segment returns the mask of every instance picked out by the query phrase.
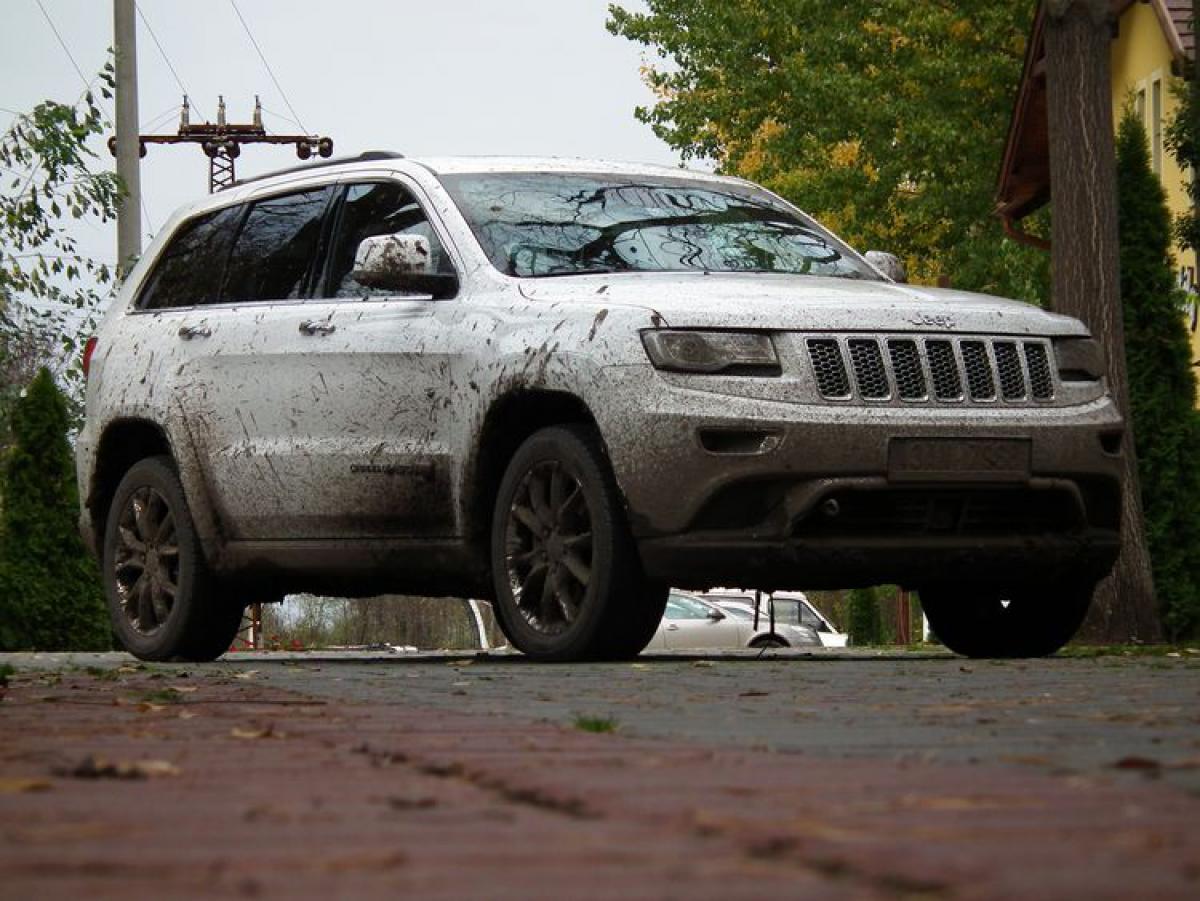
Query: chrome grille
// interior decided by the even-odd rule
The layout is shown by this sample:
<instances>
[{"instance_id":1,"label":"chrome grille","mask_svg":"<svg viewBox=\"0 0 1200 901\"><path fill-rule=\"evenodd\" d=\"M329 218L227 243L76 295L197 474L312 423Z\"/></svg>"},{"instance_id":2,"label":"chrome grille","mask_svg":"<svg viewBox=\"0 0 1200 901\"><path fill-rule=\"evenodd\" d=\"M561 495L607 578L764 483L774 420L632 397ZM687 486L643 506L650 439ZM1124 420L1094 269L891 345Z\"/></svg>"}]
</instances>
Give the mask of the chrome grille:
<instances>
[{"instance_id":1,"label":"chrome grille","mask_svg":"<svg viewBox=\"0 0 1200 901\"><path fill-rule=\"evenodd\" d=\"M994 339L985 337L873 336L851 335L838 337L810 337L805 341L818 392L825 400L916 403L1026 404L1047 402L1054 398L1053 366L1048 342L1041 340Z\"/></svg>"}]
</instances>

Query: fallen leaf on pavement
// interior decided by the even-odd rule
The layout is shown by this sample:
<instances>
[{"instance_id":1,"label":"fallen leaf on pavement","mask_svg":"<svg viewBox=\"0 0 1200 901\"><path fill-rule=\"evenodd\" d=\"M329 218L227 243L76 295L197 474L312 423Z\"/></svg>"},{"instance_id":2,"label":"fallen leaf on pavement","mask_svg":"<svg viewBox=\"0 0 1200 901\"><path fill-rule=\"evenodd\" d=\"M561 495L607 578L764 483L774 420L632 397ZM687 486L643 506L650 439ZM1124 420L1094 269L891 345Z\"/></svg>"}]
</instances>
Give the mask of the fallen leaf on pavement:
<instances>
[{"instance_id":1,"label":"fallen leaf on pavement","mask_svg":"<svg viewBox=\"0 0 1200 901\"><path fill-rule=\"evenodd\" d=\"M165 705L156 704L149 702L142 702L137 705L138 712L149 713L153 713L161 711L165 709Z\"/></svg>"},{"instance_id":2,"label":"fallen leaf on pavement","mask_svg":"<svg viewBox=\"0 0 1200 901\"><path fill-rule=\"evenodd\" d=\"M1156 771L1162 769L1162 763L1157 760L1149 758L1131 755L1122 758L1113 763L1112 767L1117 769L1151 771Z\"/></svg>"},{"instance_id":3,"label":"fallen leaf on pavement","mask_svg":"<svg viewBox=\"0 0 1200 901\"><path fill-rule=\"evenodd\" d=\"M198 687L194 686L170 686L168 690L178 694L192 693L198 691Z\"/></svg>"},{"instance_id":4,"label":"fallen leaf on pavement","mask_svg":"<svg viewBox=\"0 0 1200 901\"><path fill-rule=\"evenodd\" d=\"M235 727L231 730L230 735L235 738L246 740L254 740L270 738L280 738L284 737L284 733L276 732L273 725L259 728L249 728Z\"/></svg>"},{"instance_id":5,"label":"fallen leaf on pavement","mask_svg":"<svg viewBox=\"0 0 1200 901\"><path fill-rule=\"evenodd\" d=\"M233 678L245 680L252 678L260 672L257 670L248 670L246 671L233 674Z\"/></svg>"},{"instance_id":6,"label":"fallen leaf on pavement","mask_svg":"<svg viewBox=\"0 0 1200 901\"><path fill-rule=\"evenodd\" d=\"M30 792L38 792L50 790L53 786L48 780L33 778L0 778L0 794L12 794Z\"/></svg>"},{"instance_id":7,"label":"fallen leaf on pavement","mask_svg":"<svg viewBox=\"0 0 1200 901\"><path fill-rule=\"evenodd\" d=\"M57 774L74 778L97 779L103 778L122 779L141 779L162 776L174 776L180 773L179 768L170 762L162 760L110 761L93 755L87 757L74 767L57 770Z\"/></svg>"}]
</instances>

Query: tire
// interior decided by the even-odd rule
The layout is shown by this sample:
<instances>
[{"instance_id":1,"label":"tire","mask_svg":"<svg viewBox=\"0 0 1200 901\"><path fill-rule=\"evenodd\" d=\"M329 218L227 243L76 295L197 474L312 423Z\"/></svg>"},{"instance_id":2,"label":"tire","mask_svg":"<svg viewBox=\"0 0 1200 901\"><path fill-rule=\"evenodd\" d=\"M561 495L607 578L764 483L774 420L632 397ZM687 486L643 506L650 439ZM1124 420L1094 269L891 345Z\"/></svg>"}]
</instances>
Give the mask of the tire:
<instances>
[{"instance_id":1,"label":"tire","mask_svg":"<svg viewBox=\"0 0 1200 901\"><path fill-rule=\"evenodd\" d=\"M983 658L1015 658L1047 656L1059 650L1073 637L1086 616L1094 589L1094 583L1083 585L1067 585L1023 586L1012 589L993 588L985 586L934 586L921 589L920 600L933 632L950 650L968 657Z\"/></svg>"},{"instance_id":2,"label":"tire","mask_svg":"<svg viewBox=\"0 0 1200 901\"><path fill-rule=\"evenodd\" d=\"M625 517L618 490L596 431L580 424L544 428L531 436L517 449L501 481L493 511L491 538L491 564L498 622L511 644L531 658L546 661L614 660L633 658L649 644L665 609L668 587L650 584L645 577Z\"/></svg>"},{"instance_id":3,"label":"tire","mask_svg":"<svg viewBox=\"0 0 1200 901\"><path fill-rule=\"evenodd\" d=\"M131 467L118 485L108 512L102 558L103 578L113 629L121 645L140 659L152 661L171 660L210 661L227 651L241 623L242 607L235 603L222 601L217 595L206 564L178 475L169 456L145 458Z\"/></svg>"},{"instance_id":4,"label":"tire","mask_svg":"<svg viewBox=\"0 0 1200 901\"><path fill-rule=\"evenodd\" d=\"M753 649L777 649L786 648L790 646L788 642L780 637L771 635L755 639L748 646Z\"/></svg>"}]
</instances>

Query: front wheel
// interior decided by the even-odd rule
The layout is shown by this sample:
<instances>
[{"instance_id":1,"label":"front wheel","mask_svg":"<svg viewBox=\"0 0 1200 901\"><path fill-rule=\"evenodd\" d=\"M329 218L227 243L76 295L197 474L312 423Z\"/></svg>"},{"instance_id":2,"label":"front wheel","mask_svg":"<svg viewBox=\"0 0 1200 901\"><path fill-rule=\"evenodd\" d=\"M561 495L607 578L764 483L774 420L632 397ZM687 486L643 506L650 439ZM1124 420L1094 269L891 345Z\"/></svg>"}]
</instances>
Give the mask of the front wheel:
<instances>
[{"instance_id":1,"label":"front wheel","mask_svg":"<svg viewBox=\"0 0 1200 901\"><path fill-rule=\"evenodd\" d=\"M920 591L920 600L933 632L949 649L965 656L980 658L1013 658L1046 656L1060 649L1074 636L1086 616L1095 585L1051 585L1025 586L1007 589L968 585L924 587Z\"/></svg>"},{"instance_id":2,"label":"front wheel","mask_svg":"<svg viewBox=\"0 0 1200 901\"><path fill-rule=\"evenodd\" d=\"M641 652L652 638L666 605L668 588L647 582L627 524L616 485L595 430L579 424L542 429L527 439L515 453L502 479L493 514L491 557L498 621L513 646L537 660L627 659Z\"/></svg>"},{"instance_id":3,"label":"front wheel","mask_svg":"<svg viewBox=\"0 0 1200 901\"><path fill-rule=\"evenodd\" d=\"M207 662L227 651L240 626L242 606L222 600L214 590L179 478L169 457L145 458L130 468L118 486L108 513L103 547L103 577L113 628L122 645L140 659L154 661L176 659Z\"/></svg>"}]
</instances>

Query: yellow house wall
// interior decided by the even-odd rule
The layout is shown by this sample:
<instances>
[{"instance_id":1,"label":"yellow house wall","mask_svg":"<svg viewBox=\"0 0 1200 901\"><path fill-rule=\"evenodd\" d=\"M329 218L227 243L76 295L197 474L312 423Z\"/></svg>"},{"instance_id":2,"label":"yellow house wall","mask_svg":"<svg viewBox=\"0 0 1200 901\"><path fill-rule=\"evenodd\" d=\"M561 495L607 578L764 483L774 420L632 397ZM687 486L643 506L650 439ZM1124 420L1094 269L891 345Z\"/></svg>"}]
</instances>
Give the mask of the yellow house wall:
<instances>
[{"instance_id":1,"label":"yellow house wall","mask_svg":"<svg viewBox=\"0 0 1200 901\"><path fill-rule=\"evenodd\" d=\"M1148 136L1154 141L1153 114L1153 83L1157 78L1162 84L1162 131L1173 117L1177 104L1174 89L1179 80L1171 74L1173 55L1156 10L1148 3L1135 3L1121 16L1118 39L1113 42L1111 55L1113 111L1114 128L1119 122L1125 107L1139 91L1145 91L1144 122ZM1160 175L1172 215L1187 211L1189 203L1185 188L1185 173L1162 144L1160 138L1161 168ZM1194 283L1200 284L1196 253L1175 247L1176 272L1184 268L1190 269ZM1200 361L1200 330L1196 326L1196 317L1189 315L1188 319L1193 349L1193 359Z\"/></svg>"}]
</instances>

